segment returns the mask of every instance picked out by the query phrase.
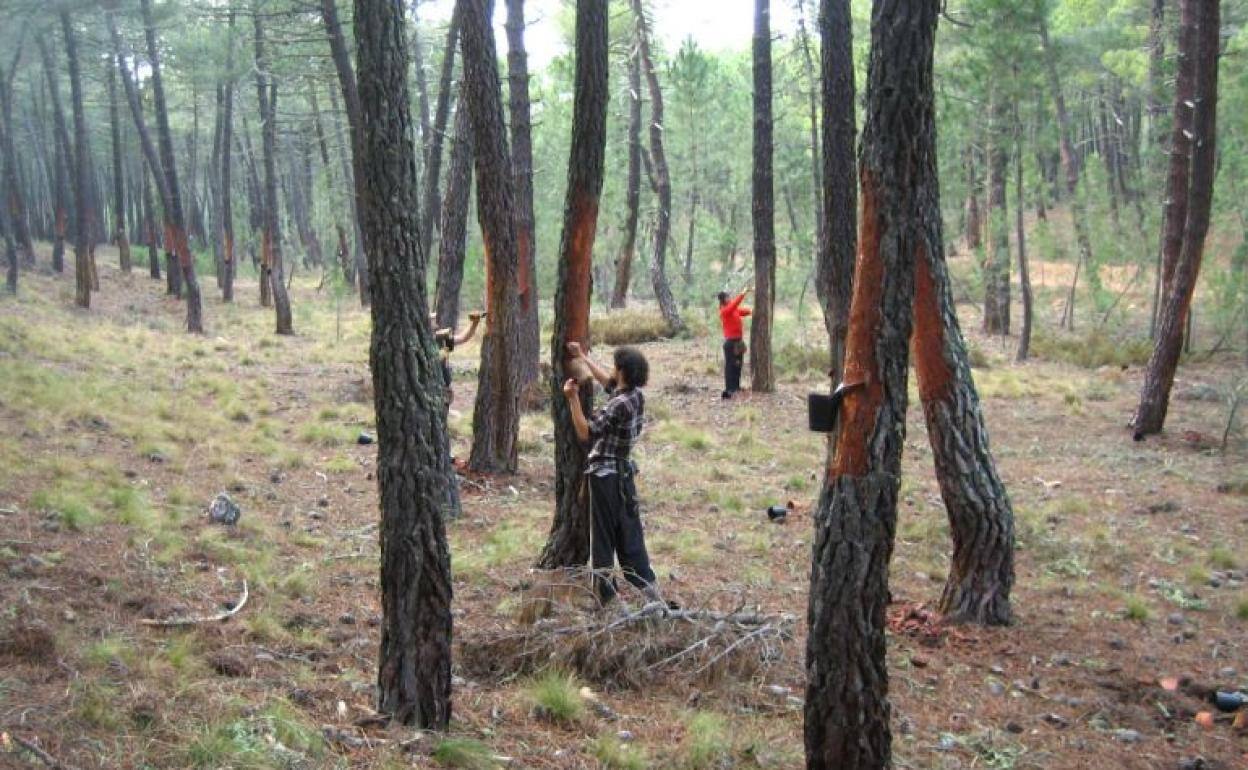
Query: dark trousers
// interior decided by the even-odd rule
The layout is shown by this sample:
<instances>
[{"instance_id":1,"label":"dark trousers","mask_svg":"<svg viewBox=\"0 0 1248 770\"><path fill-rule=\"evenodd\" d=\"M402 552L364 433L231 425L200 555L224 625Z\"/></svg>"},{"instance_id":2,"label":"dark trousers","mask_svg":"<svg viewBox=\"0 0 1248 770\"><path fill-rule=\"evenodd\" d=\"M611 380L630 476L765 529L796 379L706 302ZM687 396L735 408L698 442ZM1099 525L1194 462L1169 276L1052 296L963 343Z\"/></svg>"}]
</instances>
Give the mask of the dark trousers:
<instances>
[{"instance_id":1,"label":"dark trousers","mask_svg":"<svg viewBox=\"0 0 1248 770\"><path fill-rule=\"evenodd\" d=\"M646 549L633 476L630 472L589 476L592 518L592 562L596 594L604 603L614 598L616 591L614 579L610 574L617 556L625 579L643 592L653 593L656 580Z\"/></svg>"},{"instance_id":2,"label":"dark trousers","mask_svg":"<svg viewBox=\"0 0 1248 770\"><path fill-rule=\"evenodd\" d=\"M724 390L729 393L740 391L740 382L744 360L744 344L740 338L726 339L723 344L724 358Z\"/></svg>"}]
</instances>

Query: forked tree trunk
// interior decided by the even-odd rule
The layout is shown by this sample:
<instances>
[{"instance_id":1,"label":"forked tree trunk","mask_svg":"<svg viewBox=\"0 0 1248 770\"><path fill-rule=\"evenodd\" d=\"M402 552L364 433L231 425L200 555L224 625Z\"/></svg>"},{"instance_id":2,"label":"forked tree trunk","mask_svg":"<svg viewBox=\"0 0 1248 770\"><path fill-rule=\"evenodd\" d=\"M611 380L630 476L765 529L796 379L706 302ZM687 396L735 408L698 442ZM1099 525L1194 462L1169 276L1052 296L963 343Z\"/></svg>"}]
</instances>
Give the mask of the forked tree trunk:
<instances>
[{"instance_id":1,"label":"forked tree trunk","mask_svg":"<svg viewBox=\"0 0 1248 770\"><path fill-rule=\"evenodd\" d=\"M178 183L172 137L169 126L168 115L160 71L159 50L151 9L151 0L141 0L156 113L161 162L166 179L169 199L170 243L166 243L166 248L171 250L177 255L177 264L186 288L188 333L203 333L200 289L189 246Z\"/></svg>"},{"instance_id":2,"label":"forked tree trunk","mask_svg":"<svg viewBox=\"0 0 1248 770\"><path fill-rule=\"evenodd\" d=\"M435 308L438 328L454 328L458 326L460 297L466 248L467 223L472 177L472 138L470 118L461 83L461 91L455 117L445 198L441 208L442 216L439 244L438 269L435 291Z\"/></svg>"},{"instance_id":3,"label":"forked tree trunk","mask_svg":"<svg viewBox=\"0 0 1248 770\"><path fill-rule=\"evenodd\" d=\"M651 115L649 135L655 186L658 197L658 207L650 269L653 288L660 311L671 334L681 335L686 329L671 291L666 272L666 253L670 237L671 217L671 182L664 146L664 106L657 72L650 52L648 26L641 0L630 0L636 21L641 64L651 99Z\"/></svg>"},{"instance_id":4,"label":"forked tree trunk","mask_svg":"<svg viewBox=\"0 0 1248 770\"><path fill-rule=\"evenodd\" d=\"M999 87L993 95L990 110L989 145L987 156L989 175L989 231L990 243L984 258L984 307L983 330L989 334L1009 335L1010 330L1010 279L1009 227L1006 182L1009 156L1006 131L1008 111L1008 105Z\"/></svg>"},{"instance_id":5,"label":"forked tree trunk","mask_svg":"<svg viewBox=\"0 0 1248 770\"><path fill-rule=\"evenodd\" d=\"M264 173L264 224L262 238L262 282L267 281L271 289L275 314L275 330L278 335L293 335L293 322L283 269L277 190L278 186L276 163L276 111L277 85L269 73L269 64L264 47L265 37L258 6L253 5L254 39L257 93L261 119Z\"/></svg>"},{"instance_id":6,"label":"forked tree trunk","mask_svg":"<svg viewBox=\"0 0 1248 770\"><path fill-rule=\"evenodd\" d=\"M117 102L116 85L116 67L108 65L108 88L112 146L114 209L114 240L118 247L121 270L128 275L131 271L131 253L124 215L126 210L125 203L120 116Z\"/></svg>"},{"instance_id":7,"label":"forked tree trunk","mask_svg":"<svg viewBox=\"0 0 1248 770\"><path fill-rule=\"evenodd\" d=\"M517 289L519 266L511 160L508 148L495 44L490 21L491 0L460 0L466 105L473 128L473 152L477 183L478 218L481 224L486 266L487 317L473 420L473 444L468 465L477 472L513 473L518 465L516 440L519 426L521 382L520 318Z\"/></svg>"},{"instance_id":8,"label":"forked tree trunk","mask_svg":"<svg viewBox=\"0 0 1248 770\"><path fill-rule=\"evenodd\" d=\"M855 269L844 380L861 384L844 397L835 457L828 467L816 513L806 659L805 737L806 763L811 770L889 767L891 755L884 613L889 600L888 571L893 546L905 424L915 261L941 248L935 161L935 120L932 67L936 22L941 4L935 0L883 0L874 4L864 130L860 163L862 206L860 253Z\"/></svg>"},{"instance_id":9,"label":"forked tree trunk","mask_svg":"<svg viewBox=\"0 0 1248 770\"><path fill-rule=\"evenodd\" d=\"M1063 312L1061 325L1073 331L1075 327L1075 302L1077 285L1080 271L1085 266L1090 270L1096 270L1093 260L1084 199L1078 192L1080 169L1079 158L1076 154L1070 122L1054 53L1048 33L1046 13L1042 8L1037 19L1038 27L1049 85L1052 92L1057 119L1060 144L1060 155L1076 238L1078 254L1074 275Z\"/></svg>"},{"instance_id":10,"label":"forked tree trunk","mask_svg":"<svg viewBox=\"0 0 1248 770\"><path fill-rule=\"evenodd\" d=\"M76 221L74 246L76 286L75 298L77 307L89 308L92 288L89 258L89 201L88 197L90 168L90 157L86 147L87 128L83 105L83 93L77 49L77 40L68 11L61 11L59 16L64 37L71 88L71 99L74 130L75 158L75 201Z\"/></svg>"},{"instance_id":11,"label":"forked tree trunk","mask_svg":"<svg viewBox=\"0 0 1248 770\"><path fill-rule=\"evenodd\" d=\"M457 2L452 13L446 34L432 134L426 147L424 159L425 176L421 214L421 240L423 253L430 255L434 229L441 222L440 197L440 182L443 140L448 121L452 92L452 80L462 16Z\"/></svg>"},{"instance_id":12,"label":"forked tree trunk","mask_svg":"<svg viewBox=\"0 0 1248 770\"><path fill-rule=\"evenodd\" d=\"M776 252L775 248L772 123L772 90L770 0L755 0L753 47L753 140L752 209L755 298L750 336L751 389L756 392L772 392L775 388L771 351L771 332L774 295Z\"/></svg>"},{"instance_id":13,"label":"forked tree trunk","mask_svg":"<svg viewBox=\"0 0 1248 770\"><path fill-rule=\"evenodd\" d=\"M518 363L521 369L521 386L526 387L537 379L540 356L540 335L535 261L536 249L536 234L533 193L533 154L531 132L529 77L524 40L524 0L506 0L507 9L508 71L512 164L516 198L516 229L519 257L518 289L520 306L520 346Z\"/></svg>"},{"instance_id":14,"label":"forked tree trunk","mask_svg":"<svg viewBox=\"0 0 1248 770\"><path fill-rule=\"evenodd\" d=\"M626 308L628 291L631 281L633 260L635 256L641 185L641 83L640 54L634 37L628 60L629 110L627 132L628 140L628 167L626 185L626 209L622 247L616 259L611 308Z\"/></svg>"},{"instance_id":15,"label":"forked tree trunk","mask_svg":"<svg viewBox=\"0 0 1248 770\"><path fill-rule=\"evenodd\" d=\"M585 565L590 555L588 498L580 494L585 469L586 447L580 443L574 428L570 406L562 391L562 384L574 374L568 370L567 343L576 342L586 348L590 342L591 273L593 248L604 172L608 91L608 12L606 0L582 0L577 4L575 81L573 126L555 302L555 316L550 355L553 371L550 387L555 441L555 513L551 531L537 565L549 569ZM581 383L581 404L587 415L592 406L593 382Z\"/></svg>"},{"instance_id":16,"label":"forked tree trunk","mask_svg":"<svg viewBox=\"0 0 1248 770\"><path fill-rule=\"evenodd\" d=\"M953 547L949 572L940 603L940 612L950 621L1006 626L1011 620L1010 592L1014 581L1014 528L1012 507L989 450L987 430L971 372L968 353L959 327L942 241L938 239L916 257L915 270L913 352L919 391L942 495L950 525ZM919 188L929 201L938 200L938 183L934 174Z\"/></svg>"},{"instance_id":17,"label":"forked tree trunk","mask_svg":"<svg viewBox=\"0 0 1248 770\"><path fill-rule=\"evenodd\" d=\"M1180 38L1181 57L1193 60L1194 68L1192 102L1195 106L1192 124L1192 144L1186 220L1182 236L1182 247L1165 295L1154 348L1147 367L1139 404L1132 424L1136 441L1163 430L1174 378L1182 351L1185 326L1190 318L1191 302L1202 261L1204 244L1209 225L1216 160L1216 119L1220 13L1219 0L1181 0L1181 24L1188 21L1195 26L1195 34ZM1191 48L1182 48L1185 41Z\"/></svg>"},{"instance_id":18,"label":"forked tree trunk","mask_svg":"<svg viewBox=\"0 0 1248 770\"><path fill-rule=\"evenodd\" d=\"M19 176L12 116L12 96L13 82L22 52L22 47L20 39L6 70L0 66L0 118L2 122L0 140L4 158L5 175L4 179L6 190L4 205L8 206L10 227L20 261L27 266L33 266L35 261L33 243L27 218L27 205Z\"/></svg>"},{"instance_id":19,"label":"forked tree trunk","mask_svg":"<svg viewBox=\"0 0 1248 770\"><path fill-rule=\"evenodd\" d=\"M833 381L839 381L843 365L847 335L857 241L857 198L855 97L850 0L821 0L819 18L821 49L822 198L823 202L815 283L830 341L830 370Z\"/></svg>"},{"instance_id":20,"label":"forked tree trunk","mask_svg":"<svg viewBox=\"0 0 1248 770\"><path fill-rule=\"evenodd\" d=\"M452 591L449 551L443 521L443 505L453 478L446 450L445 393L425 300L425 259L419 241L416 153L411 140L406 48L400 4L387 0L355 0L355 16L363 130L353 138L361 220L373 289L370 357L378 433L377 473L380 503L382 629L378 665L378 709L400 723L444 731L451 717Z\"/></svg>"}]
</instances>

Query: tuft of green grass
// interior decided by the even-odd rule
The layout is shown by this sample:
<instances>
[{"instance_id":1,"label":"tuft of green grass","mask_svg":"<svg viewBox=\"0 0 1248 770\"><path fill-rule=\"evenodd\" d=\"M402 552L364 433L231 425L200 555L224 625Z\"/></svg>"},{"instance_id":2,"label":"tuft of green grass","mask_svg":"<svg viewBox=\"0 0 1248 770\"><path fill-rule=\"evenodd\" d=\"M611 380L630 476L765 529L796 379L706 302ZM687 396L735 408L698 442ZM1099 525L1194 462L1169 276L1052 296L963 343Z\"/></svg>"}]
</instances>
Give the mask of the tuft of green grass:
<instances>
[{"instance_id":1,"label":"tuft of green grass","mask_svg":"<svg viewBox=\"0 0 1248 770\"><path fill-rule=\"evenodd\" d=\"M702 770L718 766L730 752L730 739L726 721L722 715L709 712L698 712L689 719L686 725L686 737L683 753L683 765L691 770Z\"/></svg>"},{"instance_id":2,"label":"tuft of green grass","mask_svg":"<svg viewBox=\"0 0 1248 770\"><path fill-rule=\"evenodd\" d=\"M155 525L153 512L145 492L133 487L114 487L109 494L109 502L114 511L118 522L125 525L137 527L144 530L151 530Z\"/></svg>"},{"instance_id":3,"label":"tuft of green grass","mask_svg":"<svg viewBox=\"0 0 1248 770\"><path fill-rule=\"evenodd\" d=\"M117 637L105 637L89 644L83 650L83 657L86 662L95 667L104 667L115 661L128 664L134 659L134 652L129 643L124 639Z\"/></svg>"},{"instance_id":4,"label":"tuft of green grass","mask_svg":"<svg viewBox=\"0 0 1248 770\"><path fill-rule=\"evenodd\" d=\"M344 455L338 455L327 461L324 465L325 471L331 473L345 473L355 470L358 466L356 462L351 458Z\"/></svg>"},{"instance_id":5,"label":"tuft of green grass","mask_svg":"<svg viewBox=\"0 0 1248 770\"><path fill-rule=\"evenodd\" d=\"M604 734L590 741L588 748L589 752L598 762L601 770L647 770L652 764L644 752L639 748L623 743L616 735Z\"/></svg>"},{"instance_id":6,"label":"tuft of green grass","mask_svg":"<svg viewBox=\"0 0 1248 770\"><path fill-rule=\"evenodd\" d=\"M476 740L467 738L443 738L435 747L431 755L434 760L442 766L464 770L490 770L499 764L494 758L493 752L488 745Z\"/></svg>"},{"instance_id":7,"label":"tuft of green grass","mask_svg":"<svg viewBox=\"0 0 1248 770\"><path fill-rule=\"evenodd\" d=\"M535 716L555 722L567 724L578 722L584 716L585 706L579 692L580 685L573 675L552 669L547 671L529 683L526 689L527 695L533 705Z\"/></svg>"},{"instance_id":8,"label":"tuft of green grass","mask_svg":"<svg viewBox=\"0 0 1248 770\"><path fill-rule=\"evenodd\" d=\"M31 496L31 507L55 515L63 526L73 531L80 531L98 523L99 515L89 502L85 493L72 489L66 484L59 484L51 489L40 489Z\"/></svg>"},{"instance_id":9,"label":"tuft of green grass","mask_svg":"<svg viewBox=\"0 0 1248 770\"><path fill-rule=\"evenodd\" d=\"M1147 338L1135 337L1124 339L1115 339L1101 329L1082 335L1065 334L1054 336L1040 332L1032 338L1031 349L1036 357L1052 361L1061 361L1085 368L1095 369L1104 366L1122 367L1147 363L1152 347Z\"/></svg>"},{"instance_id":10,"label":"tuft of green grass","mask_svg":"<svg viewBox=\"0 0 1248 770\"><path fill-rule=\"evenodd\" d=\"M304 424L299 430L299 438L305 442L327 447L340 446L349 443L351 430L338 424L314 422Z\"/></svg>"},{"instance_id":11,"label":"tuft of green grass","mask_svg":"<svg viewBox=\"0 0 1248 770\"><path fill-rule=\"evenodd\" d=\"M324 753L325 745L324 738L316 726L306 722L302 714L283 701L273 701L262 710L257 716L258 727L270 734L279 742L289 749L314 757L319 757Z\"/></svg>"},{"instance_id":12,"label":"tuft of green grass","mask_svg":"<svg viewBox=\"0 0 1248 770\"><path fill-rule=\"evenodd\" d=\"M119 714L123 712L119 707L119 695L114 688L96 681L80 680L73 687L73 701L72 714L75 719L91 727L112 730L119 726Z\"/></svg>"},{"instance_id":13,"label":"tuft of green grass","mask_svg":"<svg viewBox=\"0 0 1248 770\"><path fill-rule=\"evenodd\" d=\"M1248 597L1244 597L1239 599L1237 604L1235 613L1237 618L1240 620L1248 621Z\"/></svg>"},{"instance_id":14,"label":"tuft of green grass","mask_svg":"<svg viewBox=\"0 0 1248 770\"><path fill-rule=\"evenodd\" d=\"M1236 568L1238 563L1233 551L1224 546L1216 546L1211 551L1209 557L1210 564L1216 569L1225 570L1231 570Z\"/></svg>"},{"instance_id":15,"label":"tuft of green grass","mask_svg":"<svg viewBox=\"0 0 1248 770\"><path fill-rule=\"evenodd\" d=\"M1152 613L1147 605L1141 597L1131 596L1127 598L1124 614L1124 617L1129 620L1142 622L1148 620Z\"/></svg>"}]
</instances>

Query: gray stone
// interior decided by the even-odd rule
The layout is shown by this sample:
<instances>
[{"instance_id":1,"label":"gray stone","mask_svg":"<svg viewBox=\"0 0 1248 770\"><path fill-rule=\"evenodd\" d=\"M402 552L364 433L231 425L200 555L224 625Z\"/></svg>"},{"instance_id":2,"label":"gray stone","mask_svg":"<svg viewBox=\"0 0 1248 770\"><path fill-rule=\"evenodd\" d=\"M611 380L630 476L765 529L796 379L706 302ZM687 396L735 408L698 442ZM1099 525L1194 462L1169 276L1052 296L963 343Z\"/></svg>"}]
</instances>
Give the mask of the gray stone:
<instances>
[{"instance_id":1,"label":"gray stone","mask_svg":"<svg viewBox=\"0 0 1248 770\"><path fill-rule=\"evenodd\" d=\"M1167 622L1172 625L1183 625L1186 620L1184 616L1181 612L1172 612L1167 618Z\"/></svg>"},{"instance_id":2,"label":"gray stone","mask_svg":"<svg viewBox=\"0 0 1248 770\"><path fill-rule=\"evenodd\" d=\"M1120 742L1132 744L1137 743L1142 740L1142 736L1138 731L1130 729L1119 729L1114 731L1114 738Z\"/></svg>"},{"instance_id":3,"label":"gray stone","mask_svg":"<svg viewBox=\"0 0 1248 770\"><path fill-rule=\"evenodd\" d=\"M241 516L241 509L225 492L221 492L214 498L209 507L209 517L212 522L227 525L235 525Z\"/></svg>"}]
</instances>

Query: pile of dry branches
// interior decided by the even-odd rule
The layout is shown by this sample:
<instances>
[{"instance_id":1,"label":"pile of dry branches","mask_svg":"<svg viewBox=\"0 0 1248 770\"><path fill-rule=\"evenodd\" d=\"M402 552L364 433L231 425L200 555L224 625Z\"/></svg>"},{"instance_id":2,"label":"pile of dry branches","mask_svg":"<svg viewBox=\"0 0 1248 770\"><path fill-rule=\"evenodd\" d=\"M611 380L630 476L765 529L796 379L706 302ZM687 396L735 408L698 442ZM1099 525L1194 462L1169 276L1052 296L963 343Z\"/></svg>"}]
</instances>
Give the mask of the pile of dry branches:
<instances>
[{"instance_id":1,"label":"pile of dry branches","mask_svg":"<svg viewBox=\"0 0 1248 770\"><path fill-rule=\"evenodd\" d=\"M610 611L588 611L565 607L559 615L525 625L477 633L463 640L458 659L470 676L483 679L498 679L554 667L573 672L588 681L611 687L635 688L654 681L680 679L690 682L709 682L725 676L752 678L782 658L782 643L792 638L794 615L768 616L753 611L715 612L707 610L672 609L657 600L634 610L623 605Z\"/></svg>"}]
</instances>

